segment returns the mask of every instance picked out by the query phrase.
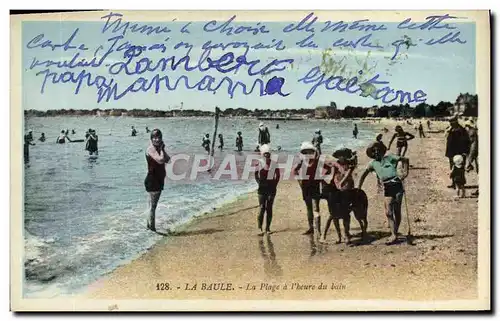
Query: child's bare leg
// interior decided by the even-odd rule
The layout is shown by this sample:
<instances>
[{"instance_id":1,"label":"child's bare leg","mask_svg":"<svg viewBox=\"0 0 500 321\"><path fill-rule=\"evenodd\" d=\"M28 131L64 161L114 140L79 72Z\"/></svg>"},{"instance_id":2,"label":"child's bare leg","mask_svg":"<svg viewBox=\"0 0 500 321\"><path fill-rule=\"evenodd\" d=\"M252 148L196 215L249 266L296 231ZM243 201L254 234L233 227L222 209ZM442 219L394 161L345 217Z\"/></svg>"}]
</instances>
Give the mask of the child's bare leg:
<instances>
[{"instance_id":1,"label":"child's bare leg","mask_svg":"<svg viewBox=\"0 0 500 321\"><path fill-rule=\"evenodd\" d=\"M408 146L406 145L405 144L402 148L402 152L401 156L404 157L406 153Z\"/></svg>"}]
</instances>

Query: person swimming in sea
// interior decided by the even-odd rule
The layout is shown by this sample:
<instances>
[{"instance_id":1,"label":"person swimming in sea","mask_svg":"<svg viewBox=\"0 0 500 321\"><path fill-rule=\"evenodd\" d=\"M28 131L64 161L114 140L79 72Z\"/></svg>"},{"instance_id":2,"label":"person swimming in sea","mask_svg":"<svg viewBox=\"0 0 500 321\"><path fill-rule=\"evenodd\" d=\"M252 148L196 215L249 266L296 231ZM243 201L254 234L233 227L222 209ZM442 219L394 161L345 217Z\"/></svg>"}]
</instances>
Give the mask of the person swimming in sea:
<instances>
[{"instance_id":1,"label":"person swimming in sea","mask_svg":"<svg viewBox=\"0 0 500 321\"><path fill-rule=\"evenodd\" d=\"M158 129L154 128L150 135L150 143L146 151L146 158L148 169L147 175L144 182L146 191L150 194L150 204L149 215L147 221L147 228L152 231L156 231L155 220L157 205L164 186L166 174L165 164L166 164L170 161L170 157L165 150L165 145L162 138L162 132Z\"/></svg>"},{"instance_id":2,"label":"person swimming in sea","mask_svg":"<svg viewBox=\"0 0 500 321\"><path fill-rule=\"evenodd\" d=\"M41 133L41 135L38 140L42 142L46 142L44 141L46 140L45 133Z\"/></svg>"},{"instance_id":3,"label":"person swimming in sea","mask_svg":"<svg viewBox=\"0 0 500 321\"><path fill-rule=\"evenodd\" d=\"M73 135L77 134L76 133L75 129L72 129L71 134Z\"/></svg>"},{"instance_id":4,"label":"person swimming in sea","mask_svg":"<svg viewBox=\"0 0 500 321\"><path fill-rule=\"evenodd\" d=\"M131 136L136 136L137 134L137 130L133 127L135 126L131 126Z\"/></svg>"},{"instance_id":5,"label":"person swimming in sea","mask_svg":"<svg viewBox=\"0 0 500 321\"><path fill-rule=\"evenodd\" d=\"M67 135L65 130L61 130L61 133L56 140L56 143L60 144L64 144L66 142L66 138L70 143L71 141L71 140Z\"/></svg>"},{"instance_id":6,"label":"person swimming in sea","mask_svg":"<svg viewBox=\"0 0 500 321\"><path fill-rule=\"evenodd\" d=\"M243 147L243 139L241 135L242 135L241 131L238 131L237 133L236 142L236 146L238 151L241 152Z\"/></svg>"},{"instance_id":7,"label":"person swimming in sea","mask_svg":"<svg viewBox=\"0 0 500 321\"><path fill-rule=\"evenodd\" d=\"M148 126L145 127L146 133L150 133L150 128L149 130Z\"/></svg>"},{"instance_id":8,"label":"person swimming in sea","mask_svg":"<svg viewBox=\"0 0 500 321\"><path fill-rule=\"evenodd\" d=\"M86 150L89 151L89 155L98 155L98 135L97 135L95 130L89 129L89 131L86 143Z\"/></svg>"},{"instance_id":9,"label":"person swimming in sea","mask_svg":"<svg viewBox=\"0 0 500 321\"><path fill-rule=\"evenodd\" d=\"M396 144L397 150L397 155L400 156L404 157L407 151L408 147L408 141L413 139L416 137L415 136L408 132L404 131L402 127L398 124L395 128L395 132L393 136L390 141L387 149L390 150L392 144L395 139L397 140Z\"/></svg>"}]
</instances>

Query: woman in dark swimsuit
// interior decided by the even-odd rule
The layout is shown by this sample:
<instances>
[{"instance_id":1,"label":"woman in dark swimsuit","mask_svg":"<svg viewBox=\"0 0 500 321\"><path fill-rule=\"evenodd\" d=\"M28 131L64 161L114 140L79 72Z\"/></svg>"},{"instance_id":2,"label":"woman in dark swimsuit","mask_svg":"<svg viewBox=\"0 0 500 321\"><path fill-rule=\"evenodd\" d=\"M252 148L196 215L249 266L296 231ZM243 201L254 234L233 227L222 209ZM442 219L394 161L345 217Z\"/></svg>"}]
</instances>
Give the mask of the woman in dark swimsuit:
<instances>
[{"instance_id":1,"label":"woman in dark swimsuit","mask_svg":"<svg viewBox=\"0 0 500 321\"><path fill-rule=\"evenodd\" d=\"M146 157L148 168L148 172L145 181L145 186L146 190L150 195L150 210L149 217L147 221L147 228L153 231L156 231L155 224L155 211L163 188L166 175L165 164L169 162L170 158L165 151L165 145L162 139L162 133L158 128L151 131L151 143L147 149L146 153Z\"/></svg>"},{"instance_id":2,"label":"woman in dark swimsuit","mask_svg":"<svg viewBox=\"0 0 500 321\"><path fill-rule=\"evenodd\" d=\"M404 131L401 126L400 127L399 125L395 127L395 133L391 139L391 140L388 146L388 150L390 150L392 143L396 138L397 140L396 144L397 150L397 155L400 156L404 157L408 148L408 141L415 138L415 136L410 133Z\"/></svg>"}]
</instances>

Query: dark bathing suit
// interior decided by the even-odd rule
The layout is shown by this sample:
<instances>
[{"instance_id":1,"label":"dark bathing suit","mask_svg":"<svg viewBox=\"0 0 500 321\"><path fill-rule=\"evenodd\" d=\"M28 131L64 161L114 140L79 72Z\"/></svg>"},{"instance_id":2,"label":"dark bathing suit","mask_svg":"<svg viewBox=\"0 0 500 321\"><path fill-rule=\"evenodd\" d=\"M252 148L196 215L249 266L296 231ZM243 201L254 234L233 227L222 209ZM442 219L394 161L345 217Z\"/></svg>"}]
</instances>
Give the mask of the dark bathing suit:
<instances>
[{"instance_id":1,"label":"dark bathing suit","mask_svg":"<svg viewBox=\"0 0 500 321\"><path fill-rule=\"evenodd\" d=\"M397 137L397 141L396 145L398 148L402 148L403 147L408 146L406 135L406 132L401 135L397 134L396 139Z\"/></svg>"},{"instance_id":2,"label":"dark bathing suit","mask_svg":"<svg viewBox=\"0 0 500 321\"><path fill-rule=\"evenodd\" d=\"M166 173L165 164L159 164L152 158L148 155L146 155L147 162L148 166L148 173L146 177L144 182L145 186L147 192L158 192L163 190Z\"/></svg>"}]
</instances>

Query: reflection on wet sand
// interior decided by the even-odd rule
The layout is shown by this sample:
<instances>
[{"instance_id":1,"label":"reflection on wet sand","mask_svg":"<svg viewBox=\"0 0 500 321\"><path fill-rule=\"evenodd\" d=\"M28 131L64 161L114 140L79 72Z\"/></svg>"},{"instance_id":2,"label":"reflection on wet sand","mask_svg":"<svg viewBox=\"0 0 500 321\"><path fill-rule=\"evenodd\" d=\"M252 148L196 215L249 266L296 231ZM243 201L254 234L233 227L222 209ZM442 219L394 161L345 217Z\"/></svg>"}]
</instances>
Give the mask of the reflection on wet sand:
<instances>
[{"instance_id":1,"label":"reflection on wet sand","mask_svg":"<svg viewBox=\"0 0 500 321\"><path fill-rule=\"evenodd\" d=\"M272 242L270 234L266 234L266 235L259 239L259 247L261 255L264 260L264 270L265 274L272 277L281 276L282 274L282 270L281 266L277 263L276 259L276 255L274 249L274 245ZM266 242L263 242L265 238Z\"/></svg>"}]
</instances>

